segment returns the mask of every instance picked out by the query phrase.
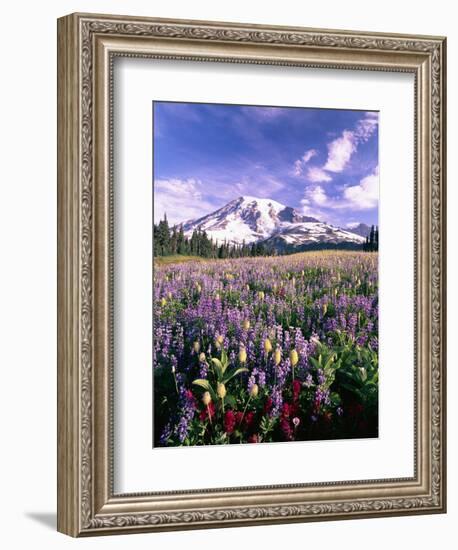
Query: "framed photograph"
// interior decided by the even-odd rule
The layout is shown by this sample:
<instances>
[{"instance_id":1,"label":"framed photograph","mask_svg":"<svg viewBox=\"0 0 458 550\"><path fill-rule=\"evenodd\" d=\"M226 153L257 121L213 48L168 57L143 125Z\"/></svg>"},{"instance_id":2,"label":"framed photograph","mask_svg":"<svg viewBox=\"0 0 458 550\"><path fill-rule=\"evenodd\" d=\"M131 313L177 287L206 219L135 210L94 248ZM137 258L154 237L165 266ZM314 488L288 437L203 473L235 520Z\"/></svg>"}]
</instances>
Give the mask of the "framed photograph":
<instances>
[{"instance_id":1,"label":"framed photograph","mask_svg":"<svg viewBox=\"0 0 458 550\"><path fill-rule=\"evenodd\" d=\"M446 506L445 429L445 38L74 13L58 21L58 530L72 536L81 536L444 512Z\"/></svg>"}]
</instances>

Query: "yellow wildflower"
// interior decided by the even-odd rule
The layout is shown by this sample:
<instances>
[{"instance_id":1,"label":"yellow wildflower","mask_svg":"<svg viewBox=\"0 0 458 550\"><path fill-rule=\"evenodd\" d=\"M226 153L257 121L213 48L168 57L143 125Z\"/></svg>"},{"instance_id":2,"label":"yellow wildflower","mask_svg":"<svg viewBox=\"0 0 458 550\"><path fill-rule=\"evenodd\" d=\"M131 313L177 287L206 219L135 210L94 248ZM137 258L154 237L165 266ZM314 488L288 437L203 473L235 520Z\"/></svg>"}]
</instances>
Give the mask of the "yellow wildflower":
<instances>
[{"instance_id":1,"label":"yellow wildflower","mask_svg":"<svg viewBox=\"0 0 458 550\"><path fill-rule=\"evenodd\" d=\"M217 388L217 395L223 400L227 393L225 385L222 383L218 383Z\"/></svg>"},{"instance_id":2,"label":"yellow wildflower","mask_svg":"<svg viewBox=\"0 0 458 550\"><path fill-rule=\"evenodd\" d=\"M257 384L254 384L251 389L250 394L251 397L255 398L257 397L259 392L259 388Z\"/></svg>"},{"instance_id":3,"label":"yellow wildflower","mask_svg":"<svg viewBox=\"0 0 458 550\"><path fill-rule=\"evenodd\" d=\"M202 401L205 406L208 406L212 400L211 397L210 393L207 391L203 393L202 400Z\"/></svg>"},{"instance_id":4,"label":"yellow wildflower","mask_svg":"<svg viewBox=\"0 0 458 550\"><path fill-rule=\"evenodd\" d=\"M267 337L264 342L264 350L266 354L270 353L272 350L272 345L269 339Z\"/></svg>"},{"instance_id":5,"label":"yellow wildflower","mask_svg":"<svg viewBox=\"0 0 458 550\"><path fill-rule=\"evenodd\" d=\"M224 341L224 337L222 335L218 335L216 338L215 342L217 347L219 348L223 345Z\"/></svg>"}]
</instances>

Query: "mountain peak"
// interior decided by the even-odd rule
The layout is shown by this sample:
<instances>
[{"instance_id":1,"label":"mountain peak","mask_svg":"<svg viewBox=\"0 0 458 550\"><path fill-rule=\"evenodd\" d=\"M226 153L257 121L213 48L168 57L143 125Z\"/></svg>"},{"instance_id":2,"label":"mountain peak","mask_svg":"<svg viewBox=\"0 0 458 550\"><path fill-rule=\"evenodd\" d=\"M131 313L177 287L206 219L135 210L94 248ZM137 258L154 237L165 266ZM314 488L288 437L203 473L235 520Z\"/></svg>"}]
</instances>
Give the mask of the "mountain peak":
<instances>
[{"instance_id":1,"label":"mountain peak","mask_svg":"<svg viewBox=\"0 0 458 550\"><path fill-rule=\"evenodd\" d=\"M359 243L365 240L360 236L323 223L314 218L305 216L290 206L286 206L272 199L243 195L231 201L217 210L200 218L183 223L184 235L191 236L194 230L199 229L206 232L208 236L218 243L247 244L268 240L295 246L302 246L306 241L314 244L348 242Z\"/></svg>"},{"instance_id":2,"label":"mountain peak","mask_svg":"<svg viewBox=\"0 0 458 550\"><path fill-rule=\"evenodd\" d=\"M269 198L263 198L246 195L242 196L235 200L240 204L249 205L255 203L261 205L270 205L276 208L281 209L285 208L285 206L277 201Z\"/></svg>"}]
</instances>

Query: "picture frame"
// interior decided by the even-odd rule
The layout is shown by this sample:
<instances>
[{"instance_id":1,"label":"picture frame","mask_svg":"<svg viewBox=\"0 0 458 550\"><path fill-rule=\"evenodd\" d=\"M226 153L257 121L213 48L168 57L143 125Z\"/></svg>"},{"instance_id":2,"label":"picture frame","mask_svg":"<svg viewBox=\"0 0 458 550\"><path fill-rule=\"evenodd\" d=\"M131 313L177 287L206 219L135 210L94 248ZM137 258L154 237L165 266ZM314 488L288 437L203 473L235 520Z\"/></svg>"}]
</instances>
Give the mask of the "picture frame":
<instances>
[{"instance_id":1,"label":"picture frame","mask_svg":"<svg viewBox=\"0 0 458 550\"><path fill-rule=\"evenodd\" d=\"M128 533L438 513L446 512L446 392L445 348L446 246L445 232L446 170L445 110L446 106L446 41L444 37L418 36L231 23L88 14L74 14L58 19L58 531L75 537ZM299 474L295 484L173 490L119 494L114 492L114 332L113 328L115 263L113 241L117 221L113 208L113 60L119 57L258 65L267 65L413 74L415 83L414 126L414 292L414 475L410 477L362 480L335 480L331 471L326 482L304 483Z\"/></svg>"}]
</instances>

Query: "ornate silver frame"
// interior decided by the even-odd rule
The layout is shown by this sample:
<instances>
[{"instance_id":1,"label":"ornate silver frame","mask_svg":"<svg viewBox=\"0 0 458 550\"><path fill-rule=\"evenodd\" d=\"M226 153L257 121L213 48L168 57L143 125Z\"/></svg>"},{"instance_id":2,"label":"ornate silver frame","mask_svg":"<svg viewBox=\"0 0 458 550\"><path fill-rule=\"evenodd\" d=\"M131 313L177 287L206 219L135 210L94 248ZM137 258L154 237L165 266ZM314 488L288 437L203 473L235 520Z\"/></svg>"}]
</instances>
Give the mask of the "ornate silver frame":
<instances>
[{"instance_id":1,"label":"ornate silver frame","mask_svg":"<svg viewBox=\"0 0 458 550\"><path fill-rule=\"evenodd\" d=\"M58 531L75 536L308 521L444 512L446 499L445 435L445 38L225 23L82 14L74 14L58 19L58 482ZM284 65L386 71L406 71L416 75L416 150L415 247L416 257L415 474L413 478L210 490L117 495L113 493L112 420L112 254L112 146L111 125L112 103L112 60L117 56Z\"/></svg>"}]
</instances>

